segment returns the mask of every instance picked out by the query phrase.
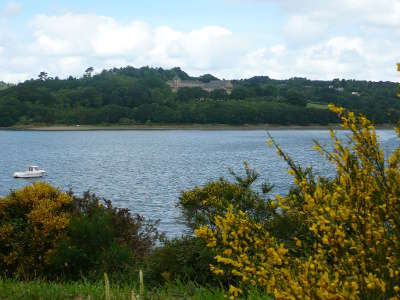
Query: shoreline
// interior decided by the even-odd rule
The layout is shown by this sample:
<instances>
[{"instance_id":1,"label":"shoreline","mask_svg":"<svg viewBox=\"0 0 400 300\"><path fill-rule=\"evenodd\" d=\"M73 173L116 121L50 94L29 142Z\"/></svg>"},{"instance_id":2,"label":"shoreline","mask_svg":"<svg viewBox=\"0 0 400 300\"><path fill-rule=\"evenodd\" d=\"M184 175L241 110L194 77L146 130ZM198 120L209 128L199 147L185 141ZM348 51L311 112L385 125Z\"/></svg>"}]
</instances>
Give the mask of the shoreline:
<instances>
[{"instance_id":1,"label":"shoreline","mask_svg":"<svg viewBox=\"0 0 400 300\"><path fill-rule=\"evenodd\" d=\"M331 129L338 130L342 130L339 124L320 125L316 124L306 125L285 125L263 124L234 125L220 124L165 124L159 125L153 124L155 125L79 125L81 126L73 125L52 125L44 126L36 125L5 127L0 127L0 131L78 131L137 131L184 130L203 130L207 131L230 130L308 130L326 130ZM388 124L381 124L376 126L376 129L393 129L394 125Z\"/></svg>"}]
</instances>

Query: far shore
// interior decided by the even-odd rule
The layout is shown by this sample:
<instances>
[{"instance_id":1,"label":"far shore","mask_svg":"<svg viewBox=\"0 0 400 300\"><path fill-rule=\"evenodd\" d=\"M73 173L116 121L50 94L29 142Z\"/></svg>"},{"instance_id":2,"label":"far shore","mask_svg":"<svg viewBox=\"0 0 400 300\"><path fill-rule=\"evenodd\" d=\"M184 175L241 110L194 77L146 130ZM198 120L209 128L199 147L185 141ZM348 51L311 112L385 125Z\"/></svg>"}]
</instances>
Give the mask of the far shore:
<instances>
[{"instance_id":1,"label":"far shore","mask_svg":"<svg viewBox=\"0 0 400 300\"><path fill-rule=\"evenodd\" d=\"M263 124L228 125L226 124L149 124L137 125L33 125L6 127L0 127L0 130L23 131L101 131L136 130L324 130L331 129L338 130L342 129L339 124L320 125L316 124L306 125L285 125ZM394 125L388 124L381 124L376 126L379 129L392 129Z\"/></svg>"}]
</instances>

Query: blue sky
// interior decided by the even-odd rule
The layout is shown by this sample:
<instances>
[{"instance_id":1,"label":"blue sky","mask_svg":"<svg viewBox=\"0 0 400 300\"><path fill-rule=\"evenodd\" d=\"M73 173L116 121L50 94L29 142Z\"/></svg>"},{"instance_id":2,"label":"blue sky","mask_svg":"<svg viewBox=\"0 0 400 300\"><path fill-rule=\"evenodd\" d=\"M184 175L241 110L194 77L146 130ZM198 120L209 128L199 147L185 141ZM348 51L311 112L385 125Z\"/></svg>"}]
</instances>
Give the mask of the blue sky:
<instances>
[{"instance_id":1,"label":"blue sky","mask_svg":"<svg viewBox=\"0 0 400 300\"><path fill-rule=\"evenodd\" d=\"M65 77L69 75L80 76L86 67L93 66L97 72L105 68L131 65L138 67L145 65L167 67L179 66L193 75L212 73L222 78L240 78L258 75L267 75L274 78L286 78L298 76L316 79L351 78L373 80L397 80L395 64L400 58L400 0L333 0L329 1L259 0L117 1L53 1L45 0L35 1L1 0L0 5L0 80L16 82L37 76L43 69L53 76Z\"/></svg>"},{"instance_id":2,"label":"blue sky","mask_svg":"<svg viewBox=\"0 0 400 300\"><path fill-rule=\"evenodd\" d=\"M90 13L107 16L111 16L123 22L128 22L134 19L138 19L151 23L155 26L168 25L180 30L185 30L189 28L206 26L211 24L229 27L233 30L243 30L247 32L252 31L262 33L276 29L284 23L284 15L276 3L259 3L250 1L246 2L238 1L213 1L209 0L165 1L158 0L146 1L79 1L75 0L65 1L56 1L42 0L40 1L20 1L24 8L22 15L27 19L37 14L62 14L67 12L82 13Z\"/></svg>"}]
</instances>

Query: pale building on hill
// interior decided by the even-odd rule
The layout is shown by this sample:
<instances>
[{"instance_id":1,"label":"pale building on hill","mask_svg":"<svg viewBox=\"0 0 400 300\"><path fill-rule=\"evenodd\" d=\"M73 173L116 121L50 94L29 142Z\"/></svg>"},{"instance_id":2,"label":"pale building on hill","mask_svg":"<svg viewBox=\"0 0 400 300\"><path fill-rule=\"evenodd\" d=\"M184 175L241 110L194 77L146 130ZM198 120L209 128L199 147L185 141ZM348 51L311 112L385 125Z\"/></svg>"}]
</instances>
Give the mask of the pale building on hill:
<instances>
[{"instance_id":1,"label":"pale building on hill","mask_svg":"<svg viewBox=\"0 0 400 300\"><path fill-rule=\"evenodd\" d=\"M188 87L190 88L199 87L209 92L219 89L223 89L229 94L230 94L233 88L233 86L230 80L215 80L208 82L204 82L197 80L182 80L178 77L176 77L172 80L167 81L167 83L171 88L173 92L177 92L179 88Z\"/></svg>"}]
</instances>

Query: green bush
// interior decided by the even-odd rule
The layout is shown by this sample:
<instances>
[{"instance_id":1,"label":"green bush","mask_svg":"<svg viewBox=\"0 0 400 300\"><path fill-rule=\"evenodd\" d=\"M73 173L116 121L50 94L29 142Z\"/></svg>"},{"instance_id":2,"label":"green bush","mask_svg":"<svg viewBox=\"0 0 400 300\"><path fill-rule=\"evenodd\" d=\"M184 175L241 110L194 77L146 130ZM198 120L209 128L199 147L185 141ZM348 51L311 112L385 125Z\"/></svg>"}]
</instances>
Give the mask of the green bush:
<instances>
[{"instance_id":1,"label":"green bush","mask_svg":"<svg viewBox=\"0 0 400 300\"><path fill-rule=\"evenodd\" d=\"M84 277L91 279L101 279L105 271L111 276L121 278L129 278L136 268L150 252L158 236L157 232L153 223L138 215L133 215L126 209L113 208L110 201L104 200L104 206L96 195L85 192L82 198L73 196L71 201L72 209L72 216L67 234L67 238L60 241L49 261L49 273L53 277L60 277L64 279L77 279Z\"/></svg>"},{"instance_id":2,"label":"green bush","mask_svg":"<svg viewBox=\"0 0 400 300\"><path fill-rule=\"evenodd\" d=\"M166 282L174 282L178 280L182 282L187 282L191 281L201 285L217 284L216 276L209 271L209 265L213 260L214 255L212 251L207 248L204 241L195 237L186 236L164 241L162 246L156 248L146 260L145 274L145 281L155 285L161 285Z\"/></svg>"},{"instance_id":3,"label":"green bush","mask_svg":"<svg viewBox=\"0 0 400 300\"><path fill-rule=\"evenodd\" d=\"M90 279L101 279L104 271L113 277L129 276L152 250L158 237L154 222L149 221L138 215L131 214L128 209L120 209L112 207L111 201L101 200L95 195L87 192L81 197L74 196L72 192L68 193L63 192L46 183L35 183L22 189L11 192L6 198L0 200L0 274L7 276L20 277L24 279L40 278L55 279L78 279L84 277Z\"/></svg>"},{"instance_id":4,"label":"green bush","mask_svg":"<svg viewBox=\"0 0 400 300\"><path fill-rule=\"evenodd\" d=\"M271 219L274 210L271 203L271 200L263 197L271 191L272 186L266 183L262 184L262 194L258 193L252 189L252 184L258 179L259 175L256 171L250 168L245 161L244 165L246 176L239 176L231 170L231 174L236 180L232 182L224 178L214 181L208 182L202 187L198 187L182 192L179 199L179 206L188 226L193 230L203 225L215 226L214 222L215 216L220 215L225 213L230 204L236 206L247 213L260 222Z\"/></svg>"},{"instance_id":5,"label":"green bush","mask_svg":"<svg viewBox=\"0 0 400 300\"><path fill-rule=\"evenodd\" d=\"M112 274L116 272L126 272L130 270L134 267L134 263L133 256L130 250L125 246L118 245L114 240L114 232L108 215L100 212L89 217L85 216L78 218L73 218L68 229L67 239L60 241L49 261L49 270L52 277L60 277L68 279L78 279L83 276L93 279L97 279L101 277L104 272Z\"/></svg>"}]
</instances>

